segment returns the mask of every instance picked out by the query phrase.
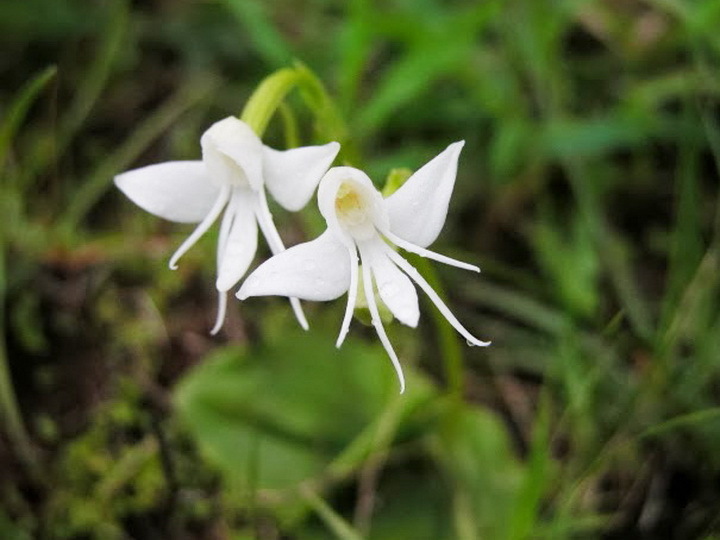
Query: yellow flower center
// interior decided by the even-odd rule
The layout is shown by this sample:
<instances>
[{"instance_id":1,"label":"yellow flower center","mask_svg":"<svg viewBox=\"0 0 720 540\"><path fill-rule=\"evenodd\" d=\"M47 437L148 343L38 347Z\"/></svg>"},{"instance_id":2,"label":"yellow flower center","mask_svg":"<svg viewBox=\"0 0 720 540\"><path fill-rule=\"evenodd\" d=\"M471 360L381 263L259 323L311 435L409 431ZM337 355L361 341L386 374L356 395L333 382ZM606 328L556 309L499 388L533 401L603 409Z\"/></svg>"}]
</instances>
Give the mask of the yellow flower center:
<instances>
[{"instance_id":1,"label":"yellow flower center","mask_svg":"<svg viewBox=\"0 0 720 540\"><path fill-rule=\"evenodd\" d=\"M368 219L365 197L354 187L352 182L345 181L339 186L335 200L335 207L339 220L346 225L351 227L362 224Z\"/></svg>"}]
</instances>

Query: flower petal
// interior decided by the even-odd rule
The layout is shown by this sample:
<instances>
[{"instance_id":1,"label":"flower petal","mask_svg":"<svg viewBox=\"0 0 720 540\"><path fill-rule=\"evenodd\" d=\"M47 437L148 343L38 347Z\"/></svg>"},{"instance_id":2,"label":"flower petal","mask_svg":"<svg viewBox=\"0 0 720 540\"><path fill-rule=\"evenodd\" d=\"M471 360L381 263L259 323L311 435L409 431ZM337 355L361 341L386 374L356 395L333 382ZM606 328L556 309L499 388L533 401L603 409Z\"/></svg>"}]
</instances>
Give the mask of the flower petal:
<instances>
[{"instance_id":1,"label":"flower petal","mask_svg":"<svg viewBox=\"0 0 720 540\"><path fill-rule=\"evenodd\" d=\"M243 300L251 296L276 295L301 298L306 300L321 301L334 300L349 290L350 275L349 260L346 248L329 230L315 240L295 246L271 258L258 267L244 282L237 294L238 298Z\"/></svg>"},{"instance_id":2,"label":"flower petal","mask_svg":"<svg viewBox=\"0 0 720 540\"><path fill-rule=\"evenodd\" d=\"M463 262L415 245L400 238L389 231L383 229L382 233L386 238L388 240L397 246L410 252L448 265L468 270L474 271L479 273L480 271L479 267L468 263Z\"/></svg>"},{"instance_id":3,"label":"flower petal","mask_svg":"<svg viewBox=\"0 0 720 540\"><path fill-rule=\"evenodd\" d=\"M405 387L405 380L402 367L382 324L372 287L372 279L369 265L363 264L362 269L363 284L373 326L382 344L390 358L397 375L400 387L400 394L404 393Z\"/></svg>"},{"instance_id":4,"label":"flower petal","mask_svg":"<svg viewBox=\"0 0 720 540\"><path fill-rule=\"evenodd\" d=\"M348 298L345 312L338 337L336 341L336 347L339 348L342 344L349 331L351 321L353 317L355 308L357 302L358 284L358 268L359 264L356 247L354 246L346 252L349 258L350 279L348 291Z\"/></svg>"},{"instance_id":5,"label":"flower petal","mask_svg":"<svg viewBox=\"0 0 720 540\"><path fill-rule=\"evenodd\" d=\"M114 180L117 187L133 202L150 213L171 221L185 223L196 223L201 221L209 212L220 191L219 187L211 181L202 161L172 161L148 166L118 174Z\"/></svg>"},{"instance_id":6,"label":"flower petal","mask_svg":"<svg viewBox=\"0 0 720 540\"><path fill-rule=\"evenodd\" d=\"M390 220L390 230L400 238L422 247L427 247L437 238L445 222L450 198L454 186L458 159L465 141L459 141L450 145L441 153L417 171L392 195L386 199L387 208Z\"/></svg>"},{"instance_id":7,"label":"flower petal","mask_svg":"<svg viewBox=\"0 0 720 540\"><path fill-rule=\"evenodd\" d=\"M308 202L321 178L331 165L341 147L336 141L320 146L309 146L280 151L264 146L263 151L263 171L265 184L275 200L287 210L296 211L304 207Z\"/></svg>"},{"instance_id":8,"label":"flower petal","mask_svg":"<svg viewBox=\"0 0 720 540\"><path fill-rule=\"evenodd\" d=\"M379 295L385 304L399 321L411 327L416 327L419 319L419 306L417 293L411 281L389 258L384 251L385 245L378 237L375 242L369 242L361 246L363 264L369 264L372 270Z\"/></svg>"},{"instance_id":9,"label":"flower petal","mask_svg":"<svg viewBox=\"0 0 720 540\"><path fill-rule=\"evenodd\" d=\"M246 272L255 255L257 247L257 225L252 200L253 194L247 190L236 188L226 212L232 213L232 221L225 240L224 246L220 246L218 275L216 286L219 292L227 291L235 285L243 276Z\"/></svg>"},{"instance_id":10,"label":"flower petal","mask_svg":"<svg viewBox=\"0 0 720 540\"><path fill-rule=\"evenodd\" d=\"M417 283L435 305L443 316L453 327L459 333L464 337L469 345L474 346L489 346L491 342L481 340L472 335L457 319L430 285L413 266L388 246L386 252L390 259L412 279Z\"/></svg>"},{"instance_id":11,"label":"flower petal","mask_svg":"<svg viewBox=\"0 0 720 540\"><path fill-rule=\"evenodd\" d=\"M228 117L210 126L201 137L201 144L203 152L203 159L213 180L217 183L241 186L247 184L254 190L259 190L263 183L262 158L262 142L248 125L235 117Z\"/></svg>"},{"instance_id":12,"label":"flower petal","mask_svg":"<svg viewBox=\"0 0 720 540\"><path fill-rule=\"evenodd\" d=\"M177 269L177 262L205 233L212 225L225 207L230 196L231 190L230 186L222 186L217 197L210 210L192 232L177 249L170 259L169 266L173 270Z\"/></svg>"},{"instance_id":13,"label":"flower petal","mask_svg":"<svg viewBox=\"0 0 720 540\"><path fill-rule=\"evenodd\" d=\"M227 292L222 292L218 291L218 307L216 316L216 320L213 327L210 332L211 335L215 335L219 332L222 327L224 323L225 318L227 309Z\"/></svg>"},{"instance_id":14,"label":"flower petal","mask_svg":"<svg viewBox=\"0 0 720 540\"><path fill-rule=\"evenodd\" d=\"M255 203L255 213L258 224L273 255L279 254L285 250L284 244L278 232L269 209L264 187L257 191L257 196L254 201ZM308 330L309 326L300 302L297 298L291 297L289 300L294 313L300 325L304 330Z\"/></svg>"}]
</instances>

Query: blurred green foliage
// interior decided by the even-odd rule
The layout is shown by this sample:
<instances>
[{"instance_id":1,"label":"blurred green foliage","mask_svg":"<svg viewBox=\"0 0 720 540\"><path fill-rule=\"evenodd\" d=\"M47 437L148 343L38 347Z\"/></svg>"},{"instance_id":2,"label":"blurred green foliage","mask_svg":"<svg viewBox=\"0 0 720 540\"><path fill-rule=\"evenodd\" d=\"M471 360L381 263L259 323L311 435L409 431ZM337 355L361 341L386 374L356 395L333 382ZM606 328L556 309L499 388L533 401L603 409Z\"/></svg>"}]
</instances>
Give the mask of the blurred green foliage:
<instances>
[{"instance_id":1,"label":"blurred green foliage","mask_svg":"<svg viewBox=\"0 0 720 540\"><path fill-rule=\"evenodd\" d=\"M621 538L715 538L720 537L720 211L718 183L720 164L720 3L715 0L349 0L149 0L27 0L0 4L0 378L3 412L0 445L0 538ZM113 190L112 175L138 165L199 156L198 136L213 120L239 112L262 77L299 59L325 84L290 96L265 138L273 146L341 138L346 144L343 160L366 169L379 186L392 170L417 168L452 141L466 139L448 225L434 249L482 266L481 276L418 262L427 279L441 286L461 321L494 344L485 350L465 348L426 304L417 332L392 323L388 329L409 374L408 394L398 397L391 367L371 332L355 321L348 343L338 352L333 346L343 305L308 305L312 333L298 334L285 303L268 298L233 306L221 338L206 335L214 315L213 240L205 239L174 273L165 262L186 231L140 212ZM277 223L290 244L314 237L323 227L315 208L294 216L276 212Z\"/></svg>"}]
</instances>

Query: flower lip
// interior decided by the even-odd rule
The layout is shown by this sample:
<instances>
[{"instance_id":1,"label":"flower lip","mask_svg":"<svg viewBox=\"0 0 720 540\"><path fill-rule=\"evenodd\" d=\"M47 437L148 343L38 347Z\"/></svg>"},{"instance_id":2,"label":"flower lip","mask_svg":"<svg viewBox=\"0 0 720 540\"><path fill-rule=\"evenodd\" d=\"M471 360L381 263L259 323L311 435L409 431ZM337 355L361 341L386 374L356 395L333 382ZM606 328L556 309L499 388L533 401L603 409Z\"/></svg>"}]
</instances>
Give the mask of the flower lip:
<instances>
[{"instance_id":1,"label":"flower lip","mask_svg":"<svg viewBox=\"0 0 720 540\"><path fill-rule=\"evenodd\" d=\"M336 167L329 170L321 181L318 191L318 198L320 210L329 227L341 236L345 244L360 240L366 240L377 234L377 228L385 228L388 222L387 214L382 197L365 173L352 167Z\"/></svg>"},{"instance_id":2,"label":"flower lip","mask_svg":"<svg viewBox=\"0 0 720 540\"><path fill-rule=\"evenodd\" d=\"M262 160L254 157L262 155L262 142L248 125L234 117L228 117L213 124L201 137L201 144L204 162L208 170L210 178L218 184L252 189L256 191L262 188Z\"/></svg>"}]
</instances>

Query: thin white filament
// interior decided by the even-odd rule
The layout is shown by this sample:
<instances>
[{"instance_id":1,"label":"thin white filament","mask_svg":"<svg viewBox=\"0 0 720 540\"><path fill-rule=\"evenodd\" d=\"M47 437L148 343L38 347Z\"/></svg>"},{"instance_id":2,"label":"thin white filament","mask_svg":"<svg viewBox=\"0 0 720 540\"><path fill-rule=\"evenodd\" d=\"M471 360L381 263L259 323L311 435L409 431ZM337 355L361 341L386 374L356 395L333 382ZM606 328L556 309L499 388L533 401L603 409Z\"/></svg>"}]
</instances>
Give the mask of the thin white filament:
<instances>
[{"instance_id":1,"label":"thin white filament","mask_svg":"<svg viewBox=\"0 0 720 540\"><path fill-rule=\"evenodd\" d=\"M362 266L363 284L367 301L371 316L372 323L381 342L391 360L398 377L400 385L400 394L404 393L405 389L405 380L402 368L398 358L388 338L381 321L377 305L375 300L369 259Z\"/></svg>"},{"instance_id":2,"label":"thin white filament","mask_svg":"<svg viewBox=\"0 0 720 540\"><path fill-rule=\"evenodd\" d=\"M258 191L257 203L255 209L258 222L273 255L275 255L285 250L282 240L276 228L268 206L267 199L264 188Z\"/></svg>"},{"instance_id":3,"label":"thin white filament","mask_svg":"<svg viewBox=\"0 0 720 540\"><path fill-rule=\"evenodd\" d=\"M386 238L399 247L409 252L452 266L476 272L480 272L480 270L477 266L457 260L435 252L426 249L406 241L393 234L388 230L382 231L382 233Z\"/></svg>"},{"instance_id":4,"label":"thin white filament","mask_svg":"<svg viewBox=\"0 0 720 540\"><path fill-rule=\"evenodd\" d=\"M273 255L283 252L285 248L281 238L274 224L271 213L270 213L264 188L261 188L258 193L257 202L255 206L255 211L259 226L268 244ZM298 298L291 297L289 300L294 313L299 324L304 330L308 330L309 326L300 302Z\"/></svg>"},{"instance_id":5,"label":"thin white filament","mask_svg":"<svg viewBox=\"0 0 720 540\"><path fill-rule=\"evenodd\" d=\"M227 291L218 291L218 308L216 320L215 324L211 331L211 335L216 335L222 327L225 319L227 307Z\"/></svg>"},{"instance_id":6,"label":"thin white filament","mask_svg":"<svg viewBox=\"0 0 720 540\"><path fill-rule=\"evenodd\" d=\"M230 197L230 201L222 219L219 233L217 251L217 266L219 271L222 264L227 246L230 230L236 214L235 207L236 195L234 190Z\"/></svg>"},{"instance_id":7,"label":"thin white filament","mask_svg":"<svg viewBox=\"0 0 720 540\"><path fill-rule=\"evenodd\" d=\"M433 289L414 267L388 246L386 244L385 248L386 252L393 262L421 287L448 322L471 344L477 346L488 346L491 342L482 341L475 337L460 323Z\"/></svg>"},{"instance_id":8,"label":"thin white filament","mask_svg":"<svg viewBox=\"0 0 720 540\"><path fill-rule=\"evenodd\" d=\"M336 347L339 348L342 344L349 330L351 321L353 316L357 298L358 278L358 259L355 245L347 250L350 260L350 283L348 291L348 300L344 316L339 335L336 342Z\"/></svg>"},{"instance_id":9,"label":"thin white filament","mask_svg":"<svg viewBox=\"0 0 720 540\"><path fill-rule=\"evenodd\" d=\"M220 271L227 247L230 231L235 220L238 206L238 195L237 190L233 189L230 198L226 211L221 222L218 241L217 254L217 262L218 272ZM216 335L222 327L226 316L227 306L227 291L222 291L218 290L218 307L215 324L210 332L212 335Z\"/></svg>"},{"instance_id":10,"label":"thin white filament","mask_svg":"<svg viewBox=\"0 0 720 540\"><path fill-rule=\"evenodd\" d=\"M174 270L177 269L177 261L199 240L215 221L225 206L228 201L231 187L225 184L219 194L210 211L185 241L180 246L174 253L169 262L169 267Z\"/></svg>"}]
</instances>

